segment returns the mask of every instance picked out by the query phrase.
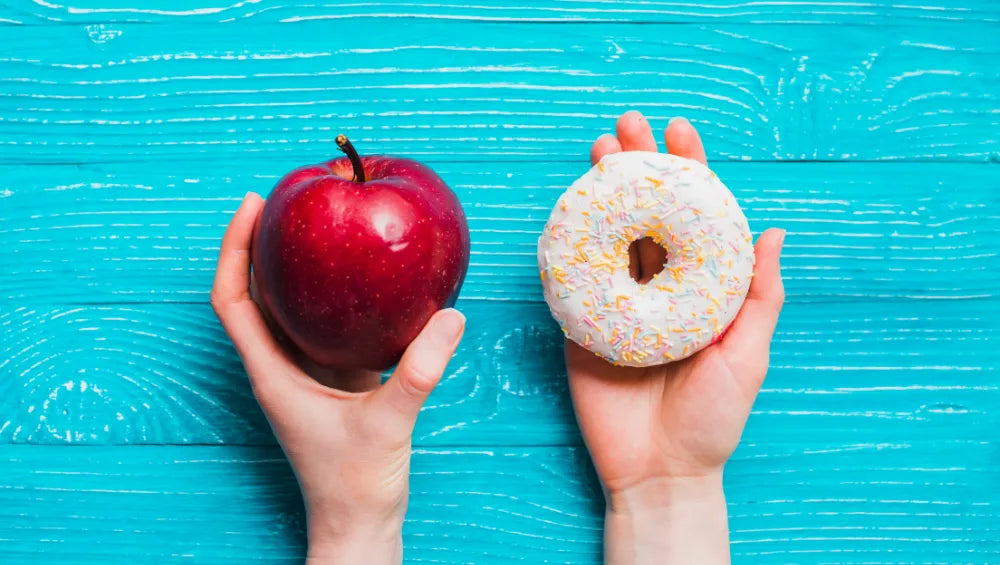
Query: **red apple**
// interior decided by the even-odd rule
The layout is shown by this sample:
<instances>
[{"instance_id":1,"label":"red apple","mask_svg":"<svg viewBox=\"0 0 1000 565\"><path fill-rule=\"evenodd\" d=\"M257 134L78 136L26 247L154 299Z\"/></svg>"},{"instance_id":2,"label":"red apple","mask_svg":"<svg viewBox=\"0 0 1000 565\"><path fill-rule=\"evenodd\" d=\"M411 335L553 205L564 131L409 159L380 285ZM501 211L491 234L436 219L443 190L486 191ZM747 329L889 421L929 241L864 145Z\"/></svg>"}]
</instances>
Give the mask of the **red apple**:
<instances>
[{"instance_id":1,"label":"red apple","mask_svg":"<svg viewBox=\"0 0 1000 565\"><path fill-rule=\"evenodd\" d=\"M429 168L413 160L383 156L360 157L345 136L338 136L337 143L348 156L294 170L281 179L268 197L256 227L252 247L252 261L260 302L297 348L321 366L381 370L392 366L434 313L455 303L468 266L470 238L464 212L454 192Z\"/></svg>"}]
</instances>

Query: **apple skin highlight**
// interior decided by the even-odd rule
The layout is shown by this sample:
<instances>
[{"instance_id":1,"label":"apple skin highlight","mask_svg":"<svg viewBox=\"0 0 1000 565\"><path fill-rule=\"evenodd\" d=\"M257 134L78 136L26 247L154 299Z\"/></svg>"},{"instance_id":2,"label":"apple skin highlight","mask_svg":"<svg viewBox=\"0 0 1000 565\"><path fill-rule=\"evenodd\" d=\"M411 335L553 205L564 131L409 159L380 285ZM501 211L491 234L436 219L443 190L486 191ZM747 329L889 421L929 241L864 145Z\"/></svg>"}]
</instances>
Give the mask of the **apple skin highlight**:
<instances>
[{"instance_id":1,"label":"apple skin highlight","mask_svg":"<svg viewBox=\"0 0 1000 565\"><path fill-rule=\"evenodd\" d=\"M465 215L456 194L429 168L414 160L382 156L358 157L352 146L347 156L292 171L282 178L269 195L253 234L252 263L262 305L300 351L319 364L326 367L383 370L392 366L434 313L455 303L469 264L470 238ZM356 182L360 166L364 182Z\"/></svg>"}]
</instances>

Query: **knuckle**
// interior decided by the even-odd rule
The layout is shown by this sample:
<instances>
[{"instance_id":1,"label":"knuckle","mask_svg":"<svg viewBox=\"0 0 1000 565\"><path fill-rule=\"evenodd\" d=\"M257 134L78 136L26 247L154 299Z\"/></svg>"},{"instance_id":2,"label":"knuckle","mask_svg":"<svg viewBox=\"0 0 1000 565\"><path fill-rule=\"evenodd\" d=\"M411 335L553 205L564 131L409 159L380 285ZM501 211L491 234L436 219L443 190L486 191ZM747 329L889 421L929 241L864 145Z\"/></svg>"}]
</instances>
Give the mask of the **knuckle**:
<instances>
[{"instance_id":1,"label":"knuckle","mask_svg":"<svg viewBox=\"0 0 1000 565\"><path fill-rule=\"evenodd\" d=\"M783 308L784 303L783 294L777 296L772 300L770 302L769 306L771 311L775 315L780 314Z\"/></svg>"},{"instance_id":2,"label":"knuckle","mask_svg":"<svg viewBox=\"0 0 1000 565\"><path fill-rule=\"evenodd\" d=\"M421 367L409 360L404 360L400 368L403 372L399 382L400 386L405 394L410 397L422 397L427 393L425 383L432 382L434 377L425 368Z\"/></svg>"},{"instance_id":3,"label":"knuckle","mask_svg":"<svg viewBox=\"0 0 1000 565\"><path fill-rule=\"evenodd\" d=\"M786 295L785 291L783 287L779 287L775 293L774 302L774 307L781 311L786 299Z\"/></svg>"},{"instance_id":4,"label":"knuckle","mask_svg":"<svg viewBox=\"0 0 1000 565\"><path fill-rule=\"evenodd\" d=\"M776 312L780 312L784 304L786 297L783 281L778 277L769 284L768 285L763 295L766 303Z\"/></svg>"},{"instance_id":5,"label":"knuckle","mask_svg":"<svg viewBox=\"0 0 1000 565\"><path fill-rule=\"evenodd\" d=\"M209 298L210 303L213 309L217 316L222 317L223 312L224 301L217 289L213 288L210 293Z\"/></svg>"}]
</instances>

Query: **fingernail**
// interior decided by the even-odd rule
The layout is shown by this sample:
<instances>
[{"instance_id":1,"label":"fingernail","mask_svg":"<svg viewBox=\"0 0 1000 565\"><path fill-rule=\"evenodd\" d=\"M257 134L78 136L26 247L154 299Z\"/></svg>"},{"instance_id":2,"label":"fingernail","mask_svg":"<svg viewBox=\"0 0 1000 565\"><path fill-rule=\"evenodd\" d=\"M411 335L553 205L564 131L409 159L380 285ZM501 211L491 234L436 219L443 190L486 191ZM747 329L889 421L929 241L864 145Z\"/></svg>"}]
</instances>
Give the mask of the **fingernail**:
<instances>
[{"instance_id":1,"label":"fingernail","mask_svg":"<svg viewBox=\"0 0 1000 565\"><path fill-rule=\"evenodd\" d=\"M444 345L452 345L458 340L464 328L465 322L465 317L458 311L452 308L448 308L439 312L435 317L434 323L432 329L432 333L436 341Z\"/></svg>"},{"instance_id":2,"label":"fingernail","mask_svg":"<svg viewBox=\"0 0 1000 565\"><path fill-rule=\"evenodd\" d=\"M677 116L670 119L668 123L668 127L676 123L681 124L688 124L690 123L688 119L682 116Z\"/></svg>"},{"instance_id":3,"label":"fingernail","mask_svg":"<svg viewBox=\"0 0 1000 565\"><path fill-rule=\"evenodd\" d=\"M783 246L786 234L786 230L782 229L780 229L780 235L777 244L779 251Z\"/></svg>"},{"instance_id":4,"label":"fingernail","mask_svg":"<svg viewBox=\"0 0 1000 565\"><path fill-rule=\"evenodd\" d=\"M641 121L645 121L644 115L638 110L628 110L620 116L619 120L628 119L633 119Z\"/></svg>"}]
</instances>

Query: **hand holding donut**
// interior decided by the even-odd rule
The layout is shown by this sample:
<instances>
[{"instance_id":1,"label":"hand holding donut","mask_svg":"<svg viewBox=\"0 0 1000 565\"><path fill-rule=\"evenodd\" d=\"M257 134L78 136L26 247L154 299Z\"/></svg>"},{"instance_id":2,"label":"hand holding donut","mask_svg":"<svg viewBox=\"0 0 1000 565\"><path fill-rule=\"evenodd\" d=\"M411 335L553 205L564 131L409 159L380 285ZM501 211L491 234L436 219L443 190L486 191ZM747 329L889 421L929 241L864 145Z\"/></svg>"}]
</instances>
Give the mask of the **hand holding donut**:
<instances>
[{"instance_id":1,"label":"hand holding donut","mask_svg":"<svg viewBox=\"0 0 1000 565\"><path fill-rule=\"evenodd\" d=\"M681 361L646 367L615 366L567 338L565 351L569 383L579 425L605 492L607 507L605 538L606 564L678 563L729 563L729 550L725 500L722 491L722 468L736 447L768 368L770 343L784 299L779 263L784 231L770 228L759 237L754 249L756 261L744 304L721 339ZM592 145L591 160L594 165L607 155L627 151L657 151L657 145L649 124L639 112L629 112L618 118L616 136L604 135ZM694 127L685 119L674 119L664 133L668 153L705 163L705 150ZM665 249L645 238L630 249L632 276L642 281L664 266Z\"/></svg>"}]
</instances>

